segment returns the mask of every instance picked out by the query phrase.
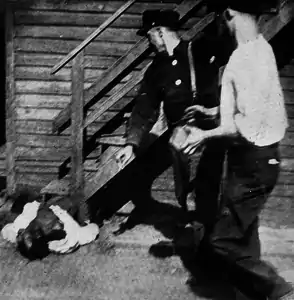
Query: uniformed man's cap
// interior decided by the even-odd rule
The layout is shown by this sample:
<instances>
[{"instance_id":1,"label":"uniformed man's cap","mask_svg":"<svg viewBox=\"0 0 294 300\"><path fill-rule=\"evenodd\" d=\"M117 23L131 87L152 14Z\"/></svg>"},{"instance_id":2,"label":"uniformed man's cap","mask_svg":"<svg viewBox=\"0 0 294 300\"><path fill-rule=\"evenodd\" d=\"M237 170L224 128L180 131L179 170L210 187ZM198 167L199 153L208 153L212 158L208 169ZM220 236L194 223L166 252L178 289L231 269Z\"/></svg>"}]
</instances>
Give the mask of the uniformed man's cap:
<instances>
[{"instance_id":1,"label":"uniformed man's cap","mask_svg":"<svg viewBox=\"0 0 294 300\"><path fill-rule=\"evenodd\" d=\"M244 13L246 13L256 15L272 12L277 8L278 2L277 0L209 0L209 4L210 10L215 10L213 11L219 12L223 11L228 8Z\"/></svg>"},{"instance_id":2,"label":"uniformed man's cap","mask_svg":"<svg viewBox=\"0 0 294 300\"><path fill-rule=\"evenodd\" d=\"M173 10L147 10L143 12L142 23L142 28L139 29L137 33L138 35L142 36L146 35L148 31L152 28L160 26L167 27L171 29L176 30L179 28L179 17L180 17L179 13Z\"/></svg>"}]
</instances>

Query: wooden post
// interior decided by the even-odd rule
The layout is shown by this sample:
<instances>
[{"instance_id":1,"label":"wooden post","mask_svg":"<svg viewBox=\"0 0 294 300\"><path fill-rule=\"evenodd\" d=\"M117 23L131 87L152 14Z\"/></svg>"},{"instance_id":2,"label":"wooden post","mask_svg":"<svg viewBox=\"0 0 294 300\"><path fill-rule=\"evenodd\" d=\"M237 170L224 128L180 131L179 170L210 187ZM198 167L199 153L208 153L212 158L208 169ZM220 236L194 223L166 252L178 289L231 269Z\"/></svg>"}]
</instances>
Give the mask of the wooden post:
<instances>
[{"instance_id":1,"label":"wooden post","mask_svg":"<svg viewBox=\"0 0 294 300\"><path fill-rule=\"evenodd\" d=\"M84 181L83 158L83 124L84 90L84 73L83 62L84 54L82 50L73 60L72 69L72 90L71 113L71 139L72 144L71 163L71 195L82 191L84 187Z\"/></svg>"},{"instance_id":2,"label":"wooden post","mask_svg":"<svg viewBox=\"0 0 294 300\"><path fill-rule=\"evenodd\" d=\"M5 31L6 53L6 169L7 191L10 195L14 193L16 188L16 168L15 164L16 148L16 123L15 125L16 118L15 97L14 64L15 66L14 49L14 40L13 17L13 13L11 8L5 0L6 5L5 18Z\"/></svg>"}]
</instances>

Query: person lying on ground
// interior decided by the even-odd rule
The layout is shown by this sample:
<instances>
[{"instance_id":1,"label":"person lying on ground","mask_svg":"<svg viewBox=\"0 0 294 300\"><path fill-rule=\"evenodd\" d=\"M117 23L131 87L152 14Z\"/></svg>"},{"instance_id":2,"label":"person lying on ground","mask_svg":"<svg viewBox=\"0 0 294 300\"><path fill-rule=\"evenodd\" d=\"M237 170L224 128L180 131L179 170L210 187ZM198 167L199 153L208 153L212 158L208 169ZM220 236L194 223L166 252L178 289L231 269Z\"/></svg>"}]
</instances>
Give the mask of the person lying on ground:
<instances>
[{"instance_id":1,"label":"person lying on ground","mask_svg":"<svg viewBox=\"0 0 294 300\"><path fill-rule=\"evenodd\" d=\"M25 204L21 214L17 216L14 222L6 224L1 231L3 238L8 241L16 244L18 250L22 255L30 260L42 259L52 252L60 254L67 254L73 252L81 246L93 242L99 234L99 228L97 224L91 223L84 211L85 207L81 200L81 195L78 194L71 197L55 197L44 203L40 202L38 199L29 203Z\"/></svg>"}]
</instances>

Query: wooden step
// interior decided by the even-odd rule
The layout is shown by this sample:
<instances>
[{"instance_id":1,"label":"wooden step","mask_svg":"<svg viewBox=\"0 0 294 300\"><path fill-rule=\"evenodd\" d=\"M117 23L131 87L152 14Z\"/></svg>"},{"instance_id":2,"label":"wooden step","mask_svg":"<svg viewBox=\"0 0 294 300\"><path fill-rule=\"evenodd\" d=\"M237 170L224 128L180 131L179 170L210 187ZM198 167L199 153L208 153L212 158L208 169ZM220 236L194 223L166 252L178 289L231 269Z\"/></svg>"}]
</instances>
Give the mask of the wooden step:
<instances>
[{"instance_id":1,"label":"wooden step","mask_svg":"<svg viewBox=\"0 0 294 300\"><path fill-rule=\"evenodd\" d=\"M120 148L121 147L109 147L106 151L107 158L99 167L98 171L91 179L86 182L85 191L85 198L89 198L92 196L101 188L111 179L123 169L134 160L134 155L124 167L124 168L121 168L116 160L116 155ZM152 145L161 136L165 133L167 129L165 121L164 115L161 116L152 128L149 140L147 146L146 144L146 149Z\"/></svg>"},{"instance_id":2,"label":"wooden step","mask_svg":"<svg viewBox=\"0 0 294 300\"><path fill-rule=\"evenodd\" d=\"M112 146L114 147L108 147L101 157L99 165L97 172L93 174L89 174L85 180L85 198L88 199L93 195L111 179L118 173L122 170L118 164L116 160L116 156L117 152L122 148L118 147ZM41 191L42 194L53 194L57 192L68 195L69 191L69 180L55 180L52 184L50 183L45 187ZM159 118L153 128L151 132L152 134L149 143L150 145L154 143L167 129L163 120ZM133 161L134 157L133 156L125 167ZM116 131L120 131L119 127Z\"/></svg>"},{"instance_id":3,"label":"wooden step","mask_svg":"<svg viewBox=\"0 0 294 300\"><path fill-rule=\"evenodd\" d=\"M46 195L56 195L67 196L69 193L69 186L70 182L69 178L64 178L62 179L57 179L52 181L46 186L41 190L41 194Z\"/></svg>"},{"instance_id":4,"label":"wooden step","mask_svg":"<svg viewBox=\"0 0 294 300\"><path fill-rule=\"evenodd\" d=\"M119 168L115 160L115 155L119 149L116 147L109 147L106 151L106 156L110 158L106 159L103 159L99 165L97 172L92 172L87 175L85 179L86 183L85 184L85 194L86 200L97 191L105 184L114 176L119 172ZM70 191L70 180L68 177L65 179L56 179L51 182L41 190L41 194L49 194L68 195ZM95 188L95 184L97 184L97 189Z\"/></svg>"},{"instance_id":5,"label":"wooden step","mask_svg":"<svg viewBox=\"0 0 294 300\"><path fill-rule=\"evenodd\" d=\"M102 135L101 137L97 138L97 142L100 144L104 145L119 146L125 146L126 142L126 139L123 134L118 135L116 134L112 134L108 135Z\"/></svg>"},{"instance_id":6,"label":"wooden step","mask_svg":"<svg viewBox=\"0 0 294 300\"><path fill-rule=\"evenodd\" d=\"M113 147L109 146L107 150L102 153L101 154L101 150L95 152L99 153L99 159L94 155L90 154L86 159L84 163L84 170L86 173L85 183L92 177L96 175L95 174L98 170L103 168L108 162L111 158L113 154L117 152L121 147ZM68 174L66 178L58 179L54 180L44 187L41 191L42 194L47 194L68 195L70 190L70 179ZM121 135L122 128L124 128L124 124L115 131L115 133L117 136ZM68 168L71 168L71 163L68 163Z\"/></svg>"},{"instance_id":7,"label":"wooden step","mask_svg":"<svg viewBox=\"0 0 294 300\"><path fill-rule=\"evenodd\" d=\"M121 133L125 131L123 124L114 134L107 136L105 135L101 137L96 141L102 145L114 146L110 150L106 151L101 158L100 161L102 164L110 159L119 149L114 147L117 146L121 147L125 145L125 141ZM213 21L214 17L212 13L211 15L206 16L199 22L189 30L184 33L183 37L187 39L191 39L204 29L209 23ZM43 190L49 193L53 188L53 192L56 183L51 187L46 188ZM130 113L124 113L124 119L130 118ZM100 105L97 109L101 113L104 109L103 104L101 108ZM109 174L110 171L105 171L105 176L110 179ZM113 163L113 168L117 169L116 164L117 163ZM120 96L122 97L125 90L122 90ZM115 176L119 170L113 172ZM62 182L62 186L65 184ZM105 182L109 181L107 179ZM117 96L116 97L118 100Z\"/></svg>"},{"instance_id":8,"label":"wooden step","mask_svg":"<svg viewBox=\"0 0 294 300\"><path fill-rule=\"evenodd\" d=\"M103 155L100 161L102 165L98 167L100 168L98 172L92 179L91 184L89 184L89 195L92 195L94 192L95 186L91 187L93 185L97 184L97 181L99 181L98 187L103 186L103 181L106 183L109 180L120 171L115 160L115 155L120 148L114 147L110 147ZM200 32L209 24L213 21L215 15L211 14L206 16L188 31L184 33L183 37L186 39L191 39L196 36ZM102 144L113 146L123 146L125 143L124 139L120 138L116 138L112 139L109 135L108 137L101 137L97 140ZM155 128L163 133L166 129L166 125L165 125L163 120L159 120L154 127ZM101 166L108 161L113 166L107 166L106 170L102 171ZM100 176L106 176L104 180L100 181L98 178ZM52 190L50 187L44 189L44 191L49 192ZM131 116L127 112L124 116L125 119ZM125 131L119 130L114 132L120 133ZM157 133L155 133L155 137L158 137ZM55 184L51 187L54 189ZM97 108L99 109L103 110L103 108ZM154 139L150 142L153 143ZM64 184L62 182L62 187ZM123 127L122 125L120 129Z\"/></svg>"}]
</instances>

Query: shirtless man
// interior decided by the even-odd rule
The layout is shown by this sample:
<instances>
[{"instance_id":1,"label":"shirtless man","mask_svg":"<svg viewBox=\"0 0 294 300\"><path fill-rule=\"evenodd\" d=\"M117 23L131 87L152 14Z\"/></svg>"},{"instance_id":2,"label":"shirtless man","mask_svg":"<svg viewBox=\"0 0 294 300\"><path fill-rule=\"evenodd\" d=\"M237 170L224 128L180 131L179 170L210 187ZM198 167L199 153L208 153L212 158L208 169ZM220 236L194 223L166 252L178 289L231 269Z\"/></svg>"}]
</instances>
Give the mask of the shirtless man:
<instances>
[{"instance_id":1,"label":"shirtless man","mask_svg":"<svg viewBox=\"0 0 294 300\"><path fill-rule=\"evenodd\" d=\"M226 177L222 201L223 206L211 233L205 237L199 251L200 257L209 257L209 263L222 261L225 265L223 269L228 270L233 281L246 292L262 300L294 299L292 285L286 282L276 271L273 267L261 260L260 242L258 230L260 213L278 179L280 161L279 154L279 143L283 138L288 125L284 100L274 53L270 45L258 30L257 17L263 12L258 6L261 2L250 0L227 0L223 14L226 24L237 41L237 47L231 56L223 74L220 107L220 126L214 129L204 131L196 127L186 128L191 133L182 146L184 154L192 154L201 142L213 139L225 139L227 143L227 164Z\"/></svg>"}]
</instances>

